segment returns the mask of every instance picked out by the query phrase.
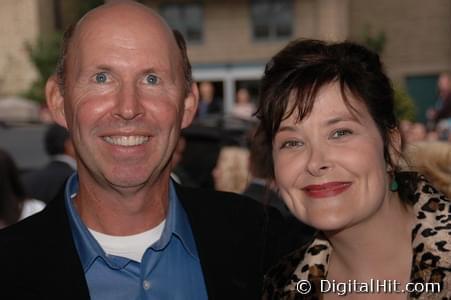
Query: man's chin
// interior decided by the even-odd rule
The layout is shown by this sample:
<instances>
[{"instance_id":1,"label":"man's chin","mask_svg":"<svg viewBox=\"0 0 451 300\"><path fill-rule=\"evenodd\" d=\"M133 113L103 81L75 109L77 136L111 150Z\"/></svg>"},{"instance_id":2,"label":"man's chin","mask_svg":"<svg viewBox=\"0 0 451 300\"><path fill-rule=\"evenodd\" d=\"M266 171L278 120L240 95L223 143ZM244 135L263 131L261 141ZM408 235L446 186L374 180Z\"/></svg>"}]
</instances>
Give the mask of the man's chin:
<instances>
[{"instance_id":1,"label":"man's chin","mask_svg":"<svg viewBox=\"0 0 451 300\"><path fill-rule=\"evenodd\" d=\"M119 190L124 190L129 191L134 190L138 190L145 186L148 181L149 183L149 179L147 177L146 179L140 178L132 179L134 178L119 178L121 179L115 178L111 178L113 179L107 180L109 185L114 189Z\"/></svg>"}]
</instances>

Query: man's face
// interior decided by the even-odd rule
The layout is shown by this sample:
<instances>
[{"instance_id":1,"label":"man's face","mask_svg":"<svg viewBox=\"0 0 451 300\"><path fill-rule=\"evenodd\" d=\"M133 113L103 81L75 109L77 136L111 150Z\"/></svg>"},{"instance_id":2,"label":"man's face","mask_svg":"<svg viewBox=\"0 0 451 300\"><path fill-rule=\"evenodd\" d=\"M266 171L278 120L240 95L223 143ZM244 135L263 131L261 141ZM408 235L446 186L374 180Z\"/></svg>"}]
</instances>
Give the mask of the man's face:
<instances>
[{"instance_id":1,"label":"man's face","mask_svg":"<svg viewBox=\"0 0 451 300\"><path fill-rule=\"evenodd\" d=\"M71 132L79 160L80 181L96 183L106 187L123 190L140 188L147 185L153 185L165 172L169 177L168 164L177 141L181 127L186 127L191 122L193 106L195 112L196 100L193 94L185 95L184 80L179 51L170 33L156 18L152 19L141 14L136 15L124 13L119 17L113 16L86 19L76 33L72 42L67 61L64 101L64 121Z\"/></svg>"}]
</instances>

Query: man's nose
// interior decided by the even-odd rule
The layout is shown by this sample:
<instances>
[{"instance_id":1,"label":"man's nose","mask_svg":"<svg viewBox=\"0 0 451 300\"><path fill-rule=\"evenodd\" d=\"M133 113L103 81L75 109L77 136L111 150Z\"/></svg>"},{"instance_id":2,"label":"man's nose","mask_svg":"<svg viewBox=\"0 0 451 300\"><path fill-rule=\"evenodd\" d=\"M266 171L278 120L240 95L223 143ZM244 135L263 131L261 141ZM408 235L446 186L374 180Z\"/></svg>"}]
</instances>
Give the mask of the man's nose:
<instances>
[{"instance_id":1,"label":"man's nose","mask_svg":"<svg viewBox=\"0 0 451 300\"><path fill-rule=\"evenodd\" d=\"M144 113L144 111L139 94L136 87L132 83L128 83L122 85L116 97L116 108L114 114L117 117L126 120L130 120L134 119L138 117Z\"/></svg>"}]
</instances>

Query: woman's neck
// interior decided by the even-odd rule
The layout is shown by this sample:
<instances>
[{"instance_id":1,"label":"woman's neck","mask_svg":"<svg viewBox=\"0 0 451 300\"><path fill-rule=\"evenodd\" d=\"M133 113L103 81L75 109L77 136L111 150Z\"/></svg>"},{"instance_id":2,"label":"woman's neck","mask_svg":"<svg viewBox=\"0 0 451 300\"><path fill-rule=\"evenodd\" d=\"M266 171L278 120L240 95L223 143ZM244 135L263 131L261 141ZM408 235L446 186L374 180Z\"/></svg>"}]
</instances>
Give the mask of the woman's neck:
<instances>
[{"instance_id":1,"label":"woman's neck","mask_svg":"<svg viewBox=\"0 0 451 300\"><path fill-rule=\"evenodd\" d=\"M414 216L410 207L406 208L394 194L392 198L385 201L376 213L362 222L349 228L334 232L327 232L325 233L332 245L333 249L329 265L329 276L333 279L340 280L354 279L358 280L379 279L390 279L407 280L410 274L412 256L411 239L411 233L414 220Z\"/></svg>"}]
</instances>

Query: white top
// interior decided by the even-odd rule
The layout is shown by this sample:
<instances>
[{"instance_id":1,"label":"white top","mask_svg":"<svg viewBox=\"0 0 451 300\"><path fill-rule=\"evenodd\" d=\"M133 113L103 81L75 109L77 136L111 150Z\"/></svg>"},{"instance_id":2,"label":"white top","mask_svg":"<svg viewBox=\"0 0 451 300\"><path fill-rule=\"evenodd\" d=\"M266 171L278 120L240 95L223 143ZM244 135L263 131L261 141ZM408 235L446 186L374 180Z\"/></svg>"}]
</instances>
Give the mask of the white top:
<instances>
[{"instance_id":1,"label":"white top","mask_svg":"<svg viewBox=\"0 0 451 300\"><path fill-rule=\"evenodd\" d=\"M138 262L141 262L144 253L148 247L160 239L165 223L164 219L159 225L147 231L138 234L126 236L114 236L101 233L88 228L89 231L100 245L107 255L113 255L128 258Z\"/></svg>"},{"instance_id":2,"label":"white top","mask_svg":"<svg viewBox=\"0 0 451 300\"><path fill-rule=\"evenodd\" d=\"M28 199L24 201L22 211L19 220L25 219L26 218L44 209L45 205L45 203L39 200L33 199Z\"/></svg>"}]
</instances>

